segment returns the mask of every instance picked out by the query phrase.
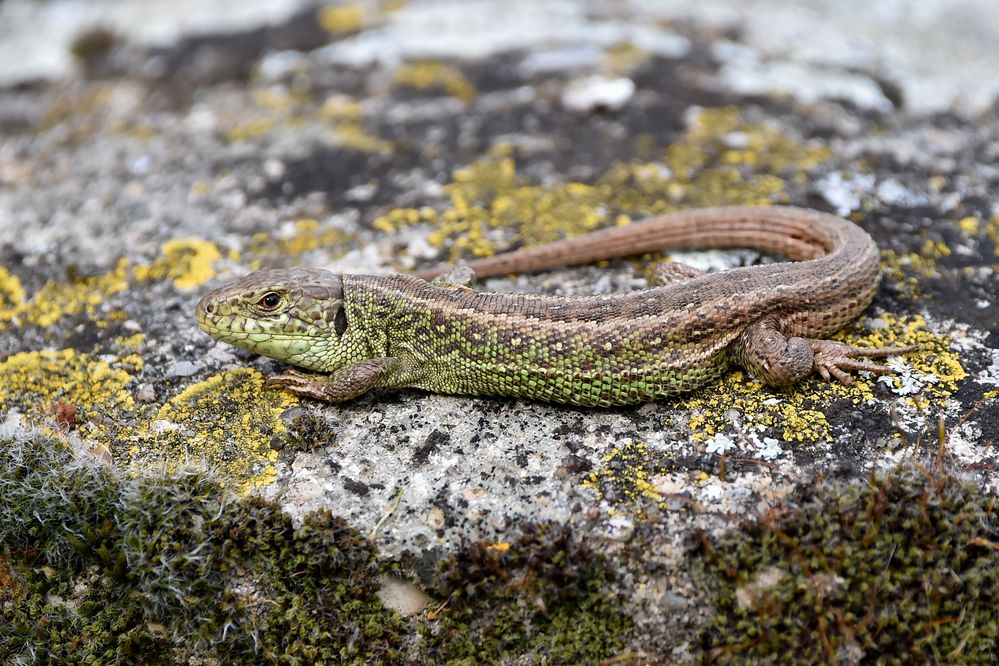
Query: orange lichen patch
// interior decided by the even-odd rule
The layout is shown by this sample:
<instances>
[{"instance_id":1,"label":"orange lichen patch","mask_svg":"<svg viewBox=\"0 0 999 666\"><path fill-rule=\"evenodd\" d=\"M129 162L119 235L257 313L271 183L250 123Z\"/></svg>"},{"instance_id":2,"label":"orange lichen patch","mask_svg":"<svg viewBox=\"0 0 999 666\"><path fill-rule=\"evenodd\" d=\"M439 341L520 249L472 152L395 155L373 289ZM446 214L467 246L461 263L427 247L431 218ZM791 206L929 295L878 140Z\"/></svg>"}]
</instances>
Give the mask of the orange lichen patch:
<instances>
[{"instance_id":1,"label":"orange lichen patch","mask_svg":"<svg viewBox=\"0 0 999 666\"><path fill-rule=\"evenodd\" d=\"M197 288L215 276L214 262L222 258L218 248L213 242L197 238L172 239L163 243L161 247L162 256L149 265L137 265L134 270L135 276L139 281L172 279L176 288L185 291Z\"/></svg>"},{"instance_id":2,"label":"orange lichen patch","mask_svg":"<svg viewBox=\"0 0 999 666\"><path fill-rule=\"evenodd\" d=\"M320 8L317 13L317 21L322 28L332 35L338 35L360 31L369 23L372 17L368 15L365 7L359 4L349 4L345 5L329 5Z\"/></svg>"},{"instance_id":3,"label":"orange lichen patch","mask_svg":"<svg viewBox=\"0 0 999 666\"><path fill-rule=\"evenodd\" d=\"M435 228L427 237L431 244L449 249L450 258L490 255L502 249L497 231L513 229L515 238L529 245L588 232L603 225L627 223L631 215L638 217L693 207L726 204L767 204L781 196L787 178L799 178L830 155L826 146L800 144L766 123L744 123L735 109L702 110L683 139L667 148L660 162L615 164L593 184L565 183L541 186L525 183L517 174L509 146L499 145L489 157L454 172L452 182L445 187L451 206L442 212L425 209L394 209L374 221L374 227L387 232L409 224L428 223Z\"/></svg>"},{"instance_id":4,"label":"orange lichen patch","mask_svg":"<svg viewBox=\"0 0 999 666\"><path fill-rule=\"evenodd\" d=\"M0 553L0 604L13 603L20 603L24 596L24 590L19 581L12 568L5 558Z\"/></svg>"},{"instance_id":5,"label":"orange lichen patch","mask_svg":"<svg viewBox=\"0 0 999 666\"><path fill-rule=\"evenodd\" d=\"M292 222L290 230L286 232L283 230L275 236L267 233L254 234L246 254L257 257L276 256L285 261L299 257L308 251L323 249L337 257L346 252L356 241L356 236L336 227L325 225L314 219L304 218Z\"/></svg>"},{"instance_id":6,"label":"orange lichen patch","mask_svg":"<svg viewBox=\"0 0 999 666\"><path fill-rule=\"evenodd\" d=\"M0 302L0 330L25 324L48 327L64 316L86 312L90 318L96 320L106 298L127 288L128 260L120 259L114 270L102 275L81 277L65 281L50 280L25 303L19 280L8 273L0 274L0 291L4 294Z\"/></svg>"},{"instance_id":7,"label":"orange lichen patch","mask_svg":"<svg viewBox=\"0 0 999 666\"><path fill-rule=\"evenodd\" d=\"M16 409L30 422L39 425L51 420L53 404L72 405L76 410L75 422L83 435L93 435L99 427L94 424L95 419L114 419L135 409L135 402L127 388L132 381L132 373L142 369L142 360L138 356L130 355L109 360L79 353L72 349L24 352L10 356L0 364L0 413Z\"/></svg>"},{"instance_id":8,"label":"orange lichen patch","mask_svg":"<svg viewBox=\"0 0 999 666\"><path fill-rule=\"evenodd\" d=\"M468 100L475 96L475 89L460 70L455 67L432 61L422 61L400 65L395 72L395 79L398 84L423 90L439 88L444 90L449 95L464 100Z\"/></svg>"},{"instance_id":9,"label":"orange lichen patch","mask_svg":"<svg viewBox=\"0 0 999 666\"><path fill-rule=\"evenodd\" d=\"M271 442L286 431L280 417L284 410L298 402L286 392L265 387L263 374L248 368L241 368L213 376L189 387L160 407L155 416L136 427L117 430L110 443L115 460L125 458L140 465L161 464L170 470L194 463L201 464L245 490L271 483L276 477L275 461L278 453L271 448Z\"/></svg>"}]
</instances>

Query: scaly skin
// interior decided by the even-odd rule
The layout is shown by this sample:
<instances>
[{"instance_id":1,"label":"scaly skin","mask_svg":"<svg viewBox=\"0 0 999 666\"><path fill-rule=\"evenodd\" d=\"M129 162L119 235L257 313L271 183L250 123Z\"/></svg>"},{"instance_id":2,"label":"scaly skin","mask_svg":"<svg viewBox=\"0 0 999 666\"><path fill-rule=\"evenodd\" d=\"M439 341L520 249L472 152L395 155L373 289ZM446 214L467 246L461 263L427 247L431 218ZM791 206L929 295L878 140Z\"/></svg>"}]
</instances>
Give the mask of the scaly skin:
<instances>
[{"instance_id":1,"label":"scaly skin","mask_svg":"<svg viewBox=\"0 0 999 666\"><path fill-rule=\"evenodd\" d=\"M413 276L336 275L319 269L261 270L205 295L196 307L199 326L217 339L324 375L291 372L272 379L298 394L336 403L378 387L416 387L439 393L512 396L577 405L604 406L640 403L692 390L720 376L730 364L740 364L771 385L789 385L815 373L849 383L848 369L890 373L890 368L854 359L905 353L909 348L861 350L823 339L857 317L872 300L879 280L877 249L869 235L856 225L826 213L786 207L745 208L735 207L685 211L470 263L479 277L545 269L673 247L749 247L803 261L740 268L716 274L695 274L690 268L668 265L659 274L660 286L629 293L582 297L482 293L463 286L471 272L459 270L431 284L425 281L444 272L441 267Z\"/></svg>"}]
</instances>

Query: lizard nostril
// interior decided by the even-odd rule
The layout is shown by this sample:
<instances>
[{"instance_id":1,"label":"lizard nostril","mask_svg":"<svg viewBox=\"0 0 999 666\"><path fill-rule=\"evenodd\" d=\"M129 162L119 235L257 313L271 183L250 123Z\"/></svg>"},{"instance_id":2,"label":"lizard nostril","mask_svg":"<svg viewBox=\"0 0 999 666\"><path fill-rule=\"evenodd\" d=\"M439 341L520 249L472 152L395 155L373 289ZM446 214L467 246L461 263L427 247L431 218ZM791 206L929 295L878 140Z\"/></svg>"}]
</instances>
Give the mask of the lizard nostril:
<instances>
[{"instance_id":1,"label":"lizard nostril","mask_svg":"<svg viewBox=\"0 0 999 666\"><path fill-rule=\"evenodd\" d=\"M216 308L215 304L211 303L205 305L205 311L210 314L214 314Z\"/></svg>"}]
</instances>

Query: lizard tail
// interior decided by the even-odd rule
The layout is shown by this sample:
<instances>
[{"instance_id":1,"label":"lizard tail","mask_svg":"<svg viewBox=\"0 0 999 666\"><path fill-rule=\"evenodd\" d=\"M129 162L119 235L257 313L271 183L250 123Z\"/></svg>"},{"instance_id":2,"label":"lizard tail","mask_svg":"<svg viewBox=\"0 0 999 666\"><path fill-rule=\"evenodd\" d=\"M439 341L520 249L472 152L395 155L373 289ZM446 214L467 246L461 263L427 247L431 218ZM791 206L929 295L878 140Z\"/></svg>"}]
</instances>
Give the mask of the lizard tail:
<instances>
[{"instance_id":1,"label":"lizard tail","mask_svg":"<svg viewBox=\"0 0 999 666\"><path fill-rule=\"evenodd\" d=\"M516 273L527 273L674 248L710 247L715 248L745 247L798 260L814 259L842 251L849 247L854 250L862 249L877 256L873 241L860 227L835 215L813 210L782 206L740 207L732 206L681 211L645 219L625 226L607 228L576 238L571 238L469 262L479 278ZM448 265L439 265L414 274L428 280L446 271Z\"/></svg>"}]
</instances>

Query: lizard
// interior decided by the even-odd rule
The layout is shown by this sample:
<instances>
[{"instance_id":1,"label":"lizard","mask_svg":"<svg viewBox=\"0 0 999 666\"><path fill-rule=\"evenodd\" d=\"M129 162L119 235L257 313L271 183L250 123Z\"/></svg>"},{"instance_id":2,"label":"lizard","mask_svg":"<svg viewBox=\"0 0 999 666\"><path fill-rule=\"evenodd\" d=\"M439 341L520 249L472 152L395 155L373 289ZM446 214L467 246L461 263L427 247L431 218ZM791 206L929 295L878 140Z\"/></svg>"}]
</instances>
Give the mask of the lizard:
<instances>
[{"instance_id":1,"label":"lizard","mask_svg":"<svg viewBox=\"0 0 999 666\"><path fill-rule=\"evenodd\" d=\"M879 285L879 252L871 236L860 227L830 213L784 206L706 208L686 210L469 262L448 272L444 264L412 274L357 275L302 268L260 270L210 292L195 307L199 327L216 339L314 372L289 371L268 379L295 394L334 403L350 400L372 389L413 387L446 394L510 396L582 406L611 406L648 402L693 390L720 377L732 365L744 367L769 386L790 386L815 373L827 380L851 384L850 370L887 374L893 369L867 360L909 353L914 347L863 349L825 339L854 319L870 304ZM684 264L665 263L655 272L648 288L589 297L479 292L469 287L475 278L538 271L678 247L751 248L793 260L703 274Z\"/></svg>"}]
</instances>

